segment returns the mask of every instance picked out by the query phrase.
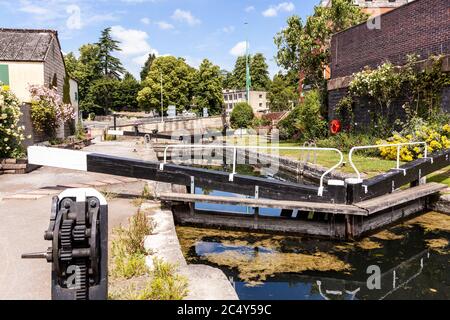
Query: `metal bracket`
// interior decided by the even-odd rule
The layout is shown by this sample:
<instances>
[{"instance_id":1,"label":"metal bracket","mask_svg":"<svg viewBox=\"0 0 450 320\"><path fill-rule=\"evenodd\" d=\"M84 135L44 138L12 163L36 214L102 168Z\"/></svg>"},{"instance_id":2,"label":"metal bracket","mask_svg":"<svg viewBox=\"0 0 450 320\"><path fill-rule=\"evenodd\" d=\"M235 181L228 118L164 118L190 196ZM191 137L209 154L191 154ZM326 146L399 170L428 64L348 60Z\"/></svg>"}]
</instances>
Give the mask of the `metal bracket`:
<instances>
[{"instance_id":1,"label":"metal bracket","mask_svg":"<svg viewBox=\"0 0 450 320\"><path fill-rule=\"evenodd\" d=\"M401 171L402 171L405 177L407 174L407 170L402 168L394 168L390 170Z\"/></svg>"}]
</instances>

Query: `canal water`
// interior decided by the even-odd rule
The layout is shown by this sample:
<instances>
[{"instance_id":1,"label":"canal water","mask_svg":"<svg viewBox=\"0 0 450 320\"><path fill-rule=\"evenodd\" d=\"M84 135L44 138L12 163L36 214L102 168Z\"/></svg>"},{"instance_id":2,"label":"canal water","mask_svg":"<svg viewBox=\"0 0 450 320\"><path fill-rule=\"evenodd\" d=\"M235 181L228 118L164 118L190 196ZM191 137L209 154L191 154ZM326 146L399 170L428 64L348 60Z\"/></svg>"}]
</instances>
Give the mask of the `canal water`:
<instances>
[{"instance_id":1,"label":"canal water","mask_svg":"<svg viewBox=\"0 0 450 320\"><path fill-rule=\"evenodd\" d=\"M428 212L357 242L335 242L327 240L233 231L206 229L178 226L177 232L185 257L189 263L211 265L222 269L233 284L240 299L246 300L253 299L271 300L282 299L305 300L380 299L450 299L450 216L434 212ZM207 204L196 204L196 210L239 212L253 214L253 208ZM196 189L196 193L216 195L241 196L217 191ZM281 214L279 209L262 209L259 214L273 216ZM258 169L250 170L246 168L246 174L260 175Z\"/></svg>"}]
</instances>

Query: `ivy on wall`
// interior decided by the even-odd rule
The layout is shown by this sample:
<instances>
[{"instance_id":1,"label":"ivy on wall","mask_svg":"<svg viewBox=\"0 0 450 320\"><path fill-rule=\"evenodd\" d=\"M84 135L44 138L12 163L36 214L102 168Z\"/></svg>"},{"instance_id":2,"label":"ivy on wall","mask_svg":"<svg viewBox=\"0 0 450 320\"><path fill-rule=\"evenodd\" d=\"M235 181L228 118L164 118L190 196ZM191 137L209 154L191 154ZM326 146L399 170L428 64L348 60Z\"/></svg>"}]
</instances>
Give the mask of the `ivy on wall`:
<instances>
[{"instance_id":1,"label":"ivy on wall","mask_svg":"<svg viewBox=\"0 0 450 320\"><path fill-rule=\"evenodd\" d=\"M417 117L432 121L434 117L438 117L440 113L442 89L450 84L450 74L442 71L442 63L444 56L432 56L428 60L419 62L417 56L411 54L407 59L407 63L401 67L395 66L388 61L375 69L366 68L362 71L353 75L353 79L350 84L348 93L337 105L337 112L344 121L354 121L354 107L364 99L377 106L373 114L372 123L382 135L393 130L392 125L389 120L391 116L397 114L393 108L394 102L399 101L405 101L402 106L407 116L407 122ZM419 68L419 64L423 64L423 68Z\"/></svg>"}]
</instances>

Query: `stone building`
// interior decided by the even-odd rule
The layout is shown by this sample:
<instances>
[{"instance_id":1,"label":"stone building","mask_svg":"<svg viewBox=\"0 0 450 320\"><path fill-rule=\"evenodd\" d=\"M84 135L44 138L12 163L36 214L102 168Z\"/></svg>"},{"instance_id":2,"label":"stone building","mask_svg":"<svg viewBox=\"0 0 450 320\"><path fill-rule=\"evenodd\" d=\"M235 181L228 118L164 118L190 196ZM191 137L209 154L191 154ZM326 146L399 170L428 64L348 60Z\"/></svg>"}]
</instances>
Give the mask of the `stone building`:
<instances>
[{"instance_id":1,"label":"stone building","mask_svg":"<svg viewBox=\"0 0 450 320\"><path fill-rule=\"evenodd\" d=\"M38 142L46 138L36 134L33 130L30 117L29 106L31 98L28 89L29 85L35 85L56 86L58 93L63 95L64 82L66 75L66 69L57 31L51 30L7 29L0 29L0 81L4 87L12 91L19 99L23 104L22 109L23 117L22 122L25 126L25 135L32 135L32 139L25 142L26 146ZM69 79L71 103L78 115L78 86L76 81ZM67 136L70 132L68 124L62 124L59 129L58 136L60 138Z\"/></svg>"},{"instance_id":2,"label":"stone building","mask_svg":"<svg viewBox=\"0 0 450 320\"><path fill-rule=\"evenodd\" d=\"M260 116L269 112L269 104L267 98L267 92L263 91L250 91L249 94L250 96L248 101L247 100L247 93L245 89L241 90L233 90L227 89L222 91L223 93L226 113L228 117L236 104L241 102L249 102L256 116Z\"/></svg>"},{"instance_id":3,"label":"stone building","mask_svg":"<svg viewBox=\"0 0 450 320\"><path fill-rule=\"evenodd\" d=\"M450 49L450 13L449 0L416 0L384 14L380 16L381 28L375 29L369 28L367 24L363 23L333 35L331 42L331 78L328 82L328 102L329 110L328 114L330 120L335 118L336 105L345 96L353 74L362 70L367 66L374 68L387 61L399 66L406 64L407 54L417 54L424 60L433 55L444 55L443 70L449 73L450 69L449 61ZM362 126L370 121L368 113L363 104L354 110L356 123ZM450 88L446 87L442 93L442 108L450 113Z\"/></svg>"}]
</instances>

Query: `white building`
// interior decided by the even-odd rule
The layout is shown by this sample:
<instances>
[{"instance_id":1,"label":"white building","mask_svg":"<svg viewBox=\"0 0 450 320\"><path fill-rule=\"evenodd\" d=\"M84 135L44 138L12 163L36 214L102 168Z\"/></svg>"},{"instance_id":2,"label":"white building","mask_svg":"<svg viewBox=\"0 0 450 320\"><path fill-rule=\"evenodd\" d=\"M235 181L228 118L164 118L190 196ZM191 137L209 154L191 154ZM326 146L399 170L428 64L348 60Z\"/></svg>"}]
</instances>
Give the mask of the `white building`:
<instances>
[{"instance_id":1,"label":"white building","mask_svg":"<svg viewBox=\"0 0 450 320\"><path fill-rule=\"evenodd\" d=\"M263 91L249 91L250 97L249 101L247 101L247 95L246 90L231 90L227 89L223 91L224 101L226 109L227 116L230 115L234 107L237 103L244 102L248 102L257 116L265 114L269 112L269 104L267 98L267 92Z\"/></svg>"},{"instance_id":2,"label":"white building","mask_svg":"<svg viewBox=\"0 0 450 320\"><path fill-rule=\"evenodd\" d=\"M0 79L3 89L11 90L18 98L22 104L21 110L23 114L21 122L25 127L25 136L31 135L33 139L25 141L25 146L38 142L42 137L34 134L29 113L29 105L31 97L28 89L30 85L36 85L55 86L59 94L63 95L64 82L66 75L66 68L57 32L53 30L6 29L0 29ZM69 79L71 102L75 110L78 118L78 85L76 81ZM62 138L68 136L70 132L68 124L61 124L57 133L58 138Z\"/></svg>"}]
</instances>

